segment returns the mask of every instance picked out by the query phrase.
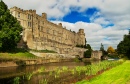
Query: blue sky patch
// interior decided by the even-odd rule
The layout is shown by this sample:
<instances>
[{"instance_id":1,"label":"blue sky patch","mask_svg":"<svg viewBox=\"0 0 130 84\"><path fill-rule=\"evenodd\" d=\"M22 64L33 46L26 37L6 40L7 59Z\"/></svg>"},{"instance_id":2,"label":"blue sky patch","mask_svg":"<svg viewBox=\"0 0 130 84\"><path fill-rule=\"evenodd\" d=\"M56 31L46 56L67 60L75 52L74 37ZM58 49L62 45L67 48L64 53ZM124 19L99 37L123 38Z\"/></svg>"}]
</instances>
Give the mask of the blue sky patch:
<instances>
[{"instance_id":1,"label":"blue sky patch","mask_svg":"<svg viewBox=\"0 0 130 84\"><path fill-rule=\"evenodd\" d=\"M112 23L108 24L107 25L105 24L101 24L102 27L105 28L112 26L114 26L114 24Z\"/></svg>"},{"instance_id":2,"label":"blue sky patch","mask_svg":"<svg viewBox=\"0 0 130 84\"><path fill-rule=\"evenodd\" d=\"M74 23L79 21L86 22L90 23L90 18L94 13L98 11L98 9L94 8L90 8L88 9L84 12L73 11L69 14L64 17L63 16L63 21L67 22Z\"/></svg>"}]
</instances>

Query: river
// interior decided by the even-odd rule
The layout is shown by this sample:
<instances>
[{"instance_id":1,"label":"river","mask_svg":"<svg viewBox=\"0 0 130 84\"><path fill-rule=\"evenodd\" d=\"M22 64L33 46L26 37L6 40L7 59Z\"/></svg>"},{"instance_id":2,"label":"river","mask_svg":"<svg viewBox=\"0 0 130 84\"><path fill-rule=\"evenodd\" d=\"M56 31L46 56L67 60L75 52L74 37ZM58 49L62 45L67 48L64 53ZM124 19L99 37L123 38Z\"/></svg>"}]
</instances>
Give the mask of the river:
<instances>
[{"instance_id":1,"label":"river","mask_svg":"<svg viewBox=\"0 0 130 84\"><path fill-rule=\"evenodd\" d=\"M66 62L54 63L50 63L41 65L37 65L25 66L14 67L10 67L0 68L0 84L9 84L13 83L13 79L16 77L20 77L28 73L30 73L36 71L42 67L43 67L47 70L46 71L50 72L48 71L53 71L55 68L60 67L58 68L65 66L69 67L67 68L72 68L76 66L84 66L89 65L93 63L97 63L101 61L96 61L94 62ZM25 81L23 82L27 82L24 84L35 84L39 83L37 81L40 79L38 78L40 75L41 74L37 75L37 77L33 77L31 81L29 82Z\"/></svg>"}]
</instances>

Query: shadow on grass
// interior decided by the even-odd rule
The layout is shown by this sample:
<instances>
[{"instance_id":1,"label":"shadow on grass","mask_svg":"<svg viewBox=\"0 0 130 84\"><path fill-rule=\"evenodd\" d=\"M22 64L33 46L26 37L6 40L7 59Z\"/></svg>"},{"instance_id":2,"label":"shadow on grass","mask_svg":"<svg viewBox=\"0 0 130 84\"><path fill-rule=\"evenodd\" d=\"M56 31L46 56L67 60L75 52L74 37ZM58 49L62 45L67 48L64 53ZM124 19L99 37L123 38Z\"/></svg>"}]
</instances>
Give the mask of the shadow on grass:
<instances>
[{"instance_id":1,"label":"shadow on grass","mask_svg":"<svg viewBox=\"0 0 130 84\"><path fill-rule=\"evenodd\" d=\"M19 52L23 53L28 52L28 50L24 48L17 48L13 49L9 51L6 52L9 53L13 53L11 54L17 53L21 53Z\"/></svg>"}]
</instances>

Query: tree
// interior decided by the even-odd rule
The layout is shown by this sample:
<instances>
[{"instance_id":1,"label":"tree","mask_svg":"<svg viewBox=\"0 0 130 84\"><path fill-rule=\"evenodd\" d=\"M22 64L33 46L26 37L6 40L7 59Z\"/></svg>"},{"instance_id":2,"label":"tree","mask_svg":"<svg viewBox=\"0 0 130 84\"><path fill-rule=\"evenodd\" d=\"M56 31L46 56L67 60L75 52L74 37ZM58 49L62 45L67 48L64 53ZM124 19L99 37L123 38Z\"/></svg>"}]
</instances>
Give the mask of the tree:
<instances>
[{"instance_id":1,"label":"tree","mask_svg":"<svg viewBox=\"0 0 130 84\"><path fill-rule=\"evenodd\" d=\"M114 53L115 51L115 49L111 46L109 46L107 50L107 53Z\"/></svg>"},{"instance_id":2,"label":"tree","mask_svg":"<svg viewBox=\"0 0 130 84\"><path fill-rule=\"evenodd\" d=\"M107 55L107 53L104 49L104 47L102 43L101 44L100 51L102 51L103 56L106 55Z\"/></svg>"},{"instance_id":3,"label":"tree","mask_svg":"<svg viewBox=\"0 0 130 84\"><path fill-rule=\"evenodd\" d=\"M2 1L0 3L0 51L6 51L14 49L17 45L17 44L21 38L20 34L22 30L22 28L16 18L15 18L11 15L9 10L8 9L7 5Z\"/></svg>"},{"instance_id":4,"label":"tree","mask_svg":"<svg viewBox=\"0 0 130 84\"><path fill-rule=\"evenodd\" d=\"M92 50L90 45L88 44L87 43L86 49L87 49L84 53L84 57L86 58L90 58L91 56Z\"/></svg>"},{"instance_id":5,"label":"tree","mask_svg":"<svg viewBox=\"0 0 130 84\"><path fill-rule=\"evenodd\" d=\"M130 31L129 29L129 34L128 35L124 35L123 41L120 42L117 46L117 50L118 54L126 56L130 59Z\"/></svg>"},{"instance_id":6,"label":"tree","mask_svg":"<svg viewBox=\"0 0 130 84\"><path fill-rule=\"evenodd\" d=\"M102 43L101 44L100 51L104 51L104 47Z\"/></svg>"}]
</instances>

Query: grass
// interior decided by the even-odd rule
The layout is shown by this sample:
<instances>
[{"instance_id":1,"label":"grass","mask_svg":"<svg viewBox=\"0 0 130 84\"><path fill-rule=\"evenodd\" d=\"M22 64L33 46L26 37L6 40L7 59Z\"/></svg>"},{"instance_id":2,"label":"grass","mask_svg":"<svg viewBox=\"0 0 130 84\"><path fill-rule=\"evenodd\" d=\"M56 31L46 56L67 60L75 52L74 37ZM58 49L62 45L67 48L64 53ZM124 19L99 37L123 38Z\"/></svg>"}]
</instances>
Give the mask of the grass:
<instances>
[{"instance_id":1,"label":"grass","mask_svg":"<svg viewBox=\"0 0 130 84\"><path fill-rule=\"evenodd\" d=\"M0 58L3 59L25 59L38 58L36 56L28 52L23 52L25 53L19 52L17 53L0 53Z\"/></svg>"},{"instance_id":2,"label":"grass","mask_svg":"<svg viewBox=\"0 0 130 84\"><path fill-rule=\"evenodd\" d=\"M77 84L130 84L130 61L127 61L123 63L123 64L111 69L112 70L107 71L100 75L92 79L88 80L84 80L76 83Z\"/></svg>"},{"instance_id":3,"label":"grass","mask_svg":"<svg viewBox=\"0 0 130 84\"><path fill-rule=\"evenodd\" d=\"M9 52L3 52L5 53L1 52L0 55L0 60L11 60L15 59L26 60L33 59L37 59L38 57L28 52L27 50L17 49L17 50Z\"/></svg>"},{"instance_id":4,"label":"grass","mask_svg":"<svg viewBox=\"0 0 130 84\"><path fill-rule=\"evenodd\" d=\"M41 58L34 55L28 52L29 50L27 50L18 48L7 52L0 52L0 61L7 61L11 60L9 61L17 59L22 60L32 60L41 59ZM37 52L50 53L57 53L57 52L49 50L30 50L32 51Z\"/></svg>"}]
</instances>

